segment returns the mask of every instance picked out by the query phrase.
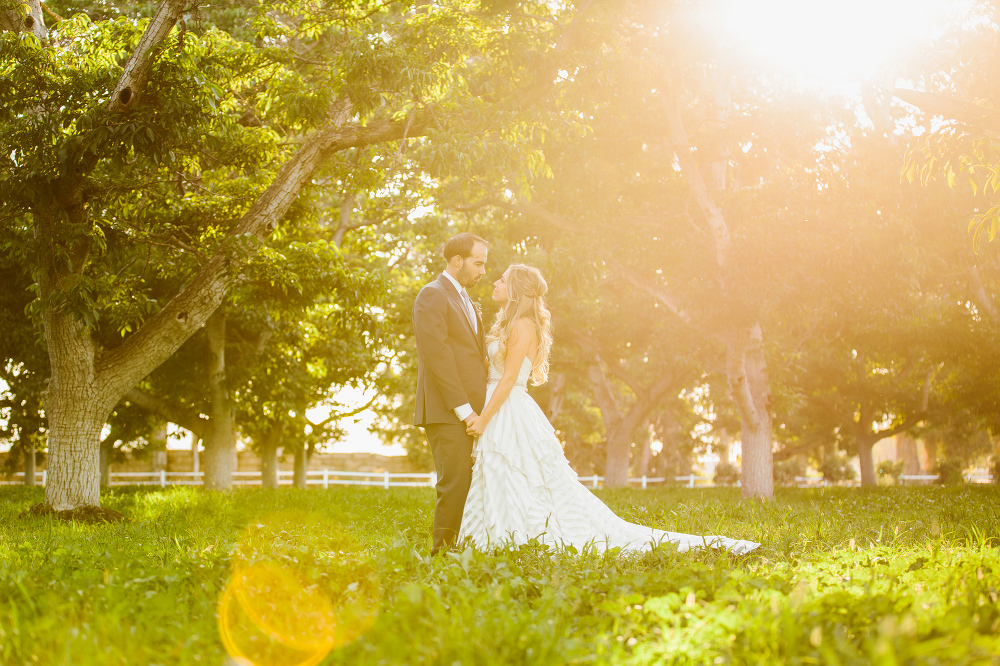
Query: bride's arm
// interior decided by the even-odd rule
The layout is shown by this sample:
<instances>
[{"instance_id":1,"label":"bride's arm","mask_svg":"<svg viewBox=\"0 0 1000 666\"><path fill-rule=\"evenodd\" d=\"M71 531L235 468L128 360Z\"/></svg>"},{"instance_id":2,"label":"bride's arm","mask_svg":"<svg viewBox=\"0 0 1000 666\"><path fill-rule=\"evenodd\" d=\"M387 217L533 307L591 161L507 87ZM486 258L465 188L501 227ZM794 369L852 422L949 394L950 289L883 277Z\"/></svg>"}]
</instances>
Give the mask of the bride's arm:
<instances>
[{"instance_id":1,"label":"bride's arm","mask_svg":"<svg viewBox=\"0 0 1000 666\"><path fill-rule=\"evenodd\" d=\"M530 348L535 336L534 328L529 320L521 319L516 322L515 327L508 341L503 374L487 405L480 416L475 419L468 429L470 433L477 436L481 434L492 417L506 400L515 384L524 360Z\"/></svg>"}]
</instances>

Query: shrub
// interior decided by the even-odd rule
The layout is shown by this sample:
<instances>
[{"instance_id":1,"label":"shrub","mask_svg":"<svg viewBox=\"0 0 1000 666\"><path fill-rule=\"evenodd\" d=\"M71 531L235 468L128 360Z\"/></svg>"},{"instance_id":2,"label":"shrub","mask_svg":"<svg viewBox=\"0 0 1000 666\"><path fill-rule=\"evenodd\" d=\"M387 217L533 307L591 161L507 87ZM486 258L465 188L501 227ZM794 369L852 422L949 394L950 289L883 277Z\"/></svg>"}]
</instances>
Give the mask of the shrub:
<instances>
[{"instance_id":1,"label":"shrub","mask_svg":"<svg viewBox=\"0 0 1000 666\"><path fill-rule=\"evenodd\" d=\"M785 486L794 486L796 482L794 478L806 475L805 465L799 457L793 457L788 459L775 462L773 466L773 476L775 484Z\"/></svg>"},{"instance_id":2,"label":"shrub","mask_svg":"<svg viewBox=\"0 0 1000 666\"><path fill-rule=\"evenodd\" d=\"M723 461L716 466L713 480L716 485L720 485L729 486L734 485L740 480L741 470L733 464Z\"/></svg>"},{"instance_id":3,"label":"shrub","mask_svg":"<svg viewBox=\"0 0 1000 666\"><path fill-rule=\"evenodd\" d=\"M899 483L899 479L904 469L905 465L905 461L890 461L886 460L879 463L876 469L877 474L887 483L891 480L891 484L895 485Z\"/></svg>"},{"instance_id":4,"label":"shrub","mask_svg":"<svg viewBox=\"0 0 1000 666\"><path fill-rule=\"evenodd\" d=\"M964 479L963 473L964 469L964 464L960 459L951 457L946 457L937 464L935 471L938 475L937 483L944 485L963 483Z\"/></svg>"},{"instance_id":5,"label":"shrub","mask_svg":"<svg viewBox=\"0 0 1000 666\"><path fill-rule=\"evenodd\" d=\"M857 475L855 470L849 463L848 457L842 451L837 451L826 456L819 469L825 480L831 483L854 480Z\"/></svg>"}]
</instances>

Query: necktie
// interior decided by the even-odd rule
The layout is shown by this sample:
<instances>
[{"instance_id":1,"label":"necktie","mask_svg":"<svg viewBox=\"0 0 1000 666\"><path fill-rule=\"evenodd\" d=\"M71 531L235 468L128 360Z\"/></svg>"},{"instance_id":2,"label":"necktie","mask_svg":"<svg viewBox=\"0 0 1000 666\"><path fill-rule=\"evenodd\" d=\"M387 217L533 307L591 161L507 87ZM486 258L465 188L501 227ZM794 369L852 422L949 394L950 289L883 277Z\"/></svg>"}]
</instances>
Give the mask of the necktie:
<instances>
[{"instance_id":1,"label":"necktie","mask_svg":"<svg viewBox=\"0 0 1000 666\"><path fill-rule=\"evenodd\" d=\"M470 298L464 288L461 293L463 298L463 302L465 306L466 313L469 319L474 332L478 333L475 311Z\"/></svg>"}]
</instances>

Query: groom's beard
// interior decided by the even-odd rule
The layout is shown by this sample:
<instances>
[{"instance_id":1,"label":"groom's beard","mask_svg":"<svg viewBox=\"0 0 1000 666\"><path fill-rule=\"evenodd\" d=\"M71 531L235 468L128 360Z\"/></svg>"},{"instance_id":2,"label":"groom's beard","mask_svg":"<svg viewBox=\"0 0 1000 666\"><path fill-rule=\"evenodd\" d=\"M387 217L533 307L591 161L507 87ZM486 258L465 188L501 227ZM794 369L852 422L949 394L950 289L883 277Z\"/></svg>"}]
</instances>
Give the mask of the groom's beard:
<instances>
[{"instance_id":1,"label":"groom's beard","mask_svg":"<svg viewBox=\"0 0 1000 666\"><path fill-rule=\"evenodd\" d=\"M458 281L464 288L468 289L475 286L480 280L482 276L477 274L467 275L469 276L464 275L460 272L458 277Z\"/></svg>"}]
</instances>

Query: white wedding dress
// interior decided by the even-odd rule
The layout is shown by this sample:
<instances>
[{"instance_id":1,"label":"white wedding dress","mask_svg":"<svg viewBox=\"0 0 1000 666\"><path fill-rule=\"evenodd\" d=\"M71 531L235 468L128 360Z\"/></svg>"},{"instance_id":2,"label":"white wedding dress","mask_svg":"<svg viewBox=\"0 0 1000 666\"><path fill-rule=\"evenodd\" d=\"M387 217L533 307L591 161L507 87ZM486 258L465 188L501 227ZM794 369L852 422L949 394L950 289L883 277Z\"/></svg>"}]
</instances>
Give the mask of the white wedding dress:
<instances>
[{"instance_id":1,"label":"white wedding dress","mask_svg":"<svg viewBox=\"0 0 1000 666\"><path fill-rule=\"evenodd\" d=\"M760 545L754 542L715 536L702 536L668 532L629 523L620 518L580 482L567 460L553 428L538 405L527 393L526 383L531 371L531 362L525 358L515 386L475 443L471 485L464 510L458 541L468 538L478 549L485 550L511 542L523 544L534 538L550 546L572 546L579 550L589 547L602 551L613 548L629 551L647 550L662 542L673 542L680 551L708 546L726 548L737 554L747 553ZM487 404L502 374L491 361L488 374ZM498 342L488 345L489 358L494 356Z\"/></svg>"}]
</instances>

